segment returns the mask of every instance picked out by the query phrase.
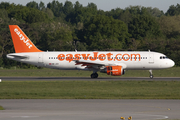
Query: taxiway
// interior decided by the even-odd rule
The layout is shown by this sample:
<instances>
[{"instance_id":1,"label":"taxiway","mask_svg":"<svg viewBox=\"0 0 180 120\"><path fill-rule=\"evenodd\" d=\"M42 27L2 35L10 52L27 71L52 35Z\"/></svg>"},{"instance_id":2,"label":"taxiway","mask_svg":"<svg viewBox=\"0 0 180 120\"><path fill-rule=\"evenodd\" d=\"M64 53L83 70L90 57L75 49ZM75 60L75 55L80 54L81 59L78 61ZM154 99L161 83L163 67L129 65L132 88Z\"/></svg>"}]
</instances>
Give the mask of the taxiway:
<instances>
[{"instance_id":1,"label":"taxiway","mask_svg":"<svg viewBox=\"0 0 180 120\"><path fill-rule=\"evenodd\" d=\"M4 81L112 81L110 80L115 81L129 81L133 80L138 81L153 81L151 80L158 81L180 81L180 77L155 77L152 79L151 79L148 77L101 77L94 79L93 79L89 77L0 77L1 80Z\"/></svg>"},{"instance_id":2,"label":"taxiway","mask_svg":"<svg viewBox=\"0 0 180 120\"><path fill-rule=\"evenodd\" d=\"M132 116L133 120L148 120L167 119L165 118L173 119L177 119L180 117L179 112L180 114L180 100L105 100L101 99L103 100L74 99L37 99L39 100L31 99L22 99L18 100L0 100L0 105L4 107L7 110L1 110L0 113L0 119L3 120L120 120L120 117L125 117L126 119L130 116Z\"/></svg>"}]
</instances>

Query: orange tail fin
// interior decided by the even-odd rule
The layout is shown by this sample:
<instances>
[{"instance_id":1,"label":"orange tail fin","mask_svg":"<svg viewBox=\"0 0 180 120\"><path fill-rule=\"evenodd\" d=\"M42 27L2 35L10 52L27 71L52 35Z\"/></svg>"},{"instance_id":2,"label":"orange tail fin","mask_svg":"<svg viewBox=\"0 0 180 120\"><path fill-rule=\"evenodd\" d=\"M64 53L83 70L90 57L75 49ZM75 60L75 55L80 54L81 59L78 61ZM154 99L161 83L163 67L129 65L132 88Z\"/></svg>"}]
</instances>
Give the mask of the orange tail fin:
<instances>
[{"instance_id":1,"label":"orange tail fin","mask_svg":"<svg viewBox=\"0 0 180 120\"><path fill-rule=\"evenodd\" d=\"M37 48L32 42L19 27L20 26L14 25L9 25L10 30L13 41L14 46L15 50L16 53L29 52L43 52Z\"/></svg>"}]
</instances>

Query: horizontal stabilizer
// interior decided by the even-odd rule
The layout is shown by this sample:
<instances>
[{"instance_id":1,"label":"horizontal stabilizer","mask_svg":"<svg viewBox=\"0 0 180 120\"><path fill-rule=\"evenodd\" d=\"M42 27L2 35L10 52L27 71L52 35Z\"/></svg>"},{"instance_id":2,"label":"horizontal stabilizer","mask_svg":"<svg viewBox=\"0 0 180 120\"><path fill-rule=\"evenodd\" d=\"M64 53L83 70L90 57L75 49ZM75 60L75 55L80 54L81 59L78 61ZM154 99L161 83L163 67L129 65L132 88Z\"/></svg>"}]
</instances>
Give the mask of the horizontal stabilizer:
<instances>
[{"instance_id":1,"label":"horizontal stabilizer","mask_svg":"<svg viewBox=\"0 0 180 120\"><path fill-rule=\"evenodd\" d=\"M28 56L21 55L9 54L8 53L7 58L12 59L28 59Z\"/></svg>"}]
</instances>

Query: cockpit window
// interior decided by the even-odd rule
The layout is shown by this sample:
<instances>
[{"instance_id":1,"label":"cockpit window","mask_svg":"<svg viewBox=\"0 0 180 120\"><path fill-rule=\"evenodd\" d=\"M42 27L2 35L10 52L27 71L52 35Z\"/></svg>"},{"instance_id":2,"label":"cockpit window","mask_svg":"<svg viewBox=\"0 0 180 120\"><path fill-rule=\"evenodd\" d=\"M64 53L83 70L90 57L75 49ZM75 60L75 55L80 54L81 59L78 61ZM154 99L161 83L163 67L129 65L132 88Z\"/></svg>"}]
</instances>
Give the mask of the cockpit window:
<instances>
[{"instance_id":1,"label":"cockpit window","mask_svg":"<svg viewBox=\"0 0 180 120\"><path fill-rule=\"evenodd\" d=\"M160 59L168 59L168 57L164 56L160 56Z\"/></svg>"}]
</instances>

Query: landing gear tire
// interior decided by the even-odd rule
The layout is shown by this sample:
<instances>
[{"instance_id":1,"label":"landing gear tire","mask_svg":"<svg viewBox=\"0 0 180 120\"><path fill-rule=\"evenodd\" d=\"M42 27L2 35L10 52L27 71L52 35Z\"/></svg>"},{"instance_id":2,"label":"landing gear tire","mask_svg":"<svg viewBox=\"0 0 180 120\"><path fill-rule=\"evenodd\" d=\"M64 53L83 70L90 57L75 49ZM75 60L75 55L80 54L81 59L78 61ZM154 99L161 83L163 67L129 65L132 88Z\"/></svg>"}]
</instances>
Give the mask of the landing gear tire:
<instances>
[{"instance_id":1,"label":"landing gear tire","mask_svg":"<svg viewBox=\"0 0 180 120\"><path fill-rule=\"evenodd\" d=\"M91 78L98 78L98 74L96 73L92 73L91 76Z\"/></svg>"},{"instance_id":2,"label":"landing gear tire","mask_svg":"<svg viewBox=\"0 0 180 120\"><path fill-rule=\"evenodd\" d=\"M150 75L150 79L153 79L153 75Z\"/></svg>"}]
</instances>

